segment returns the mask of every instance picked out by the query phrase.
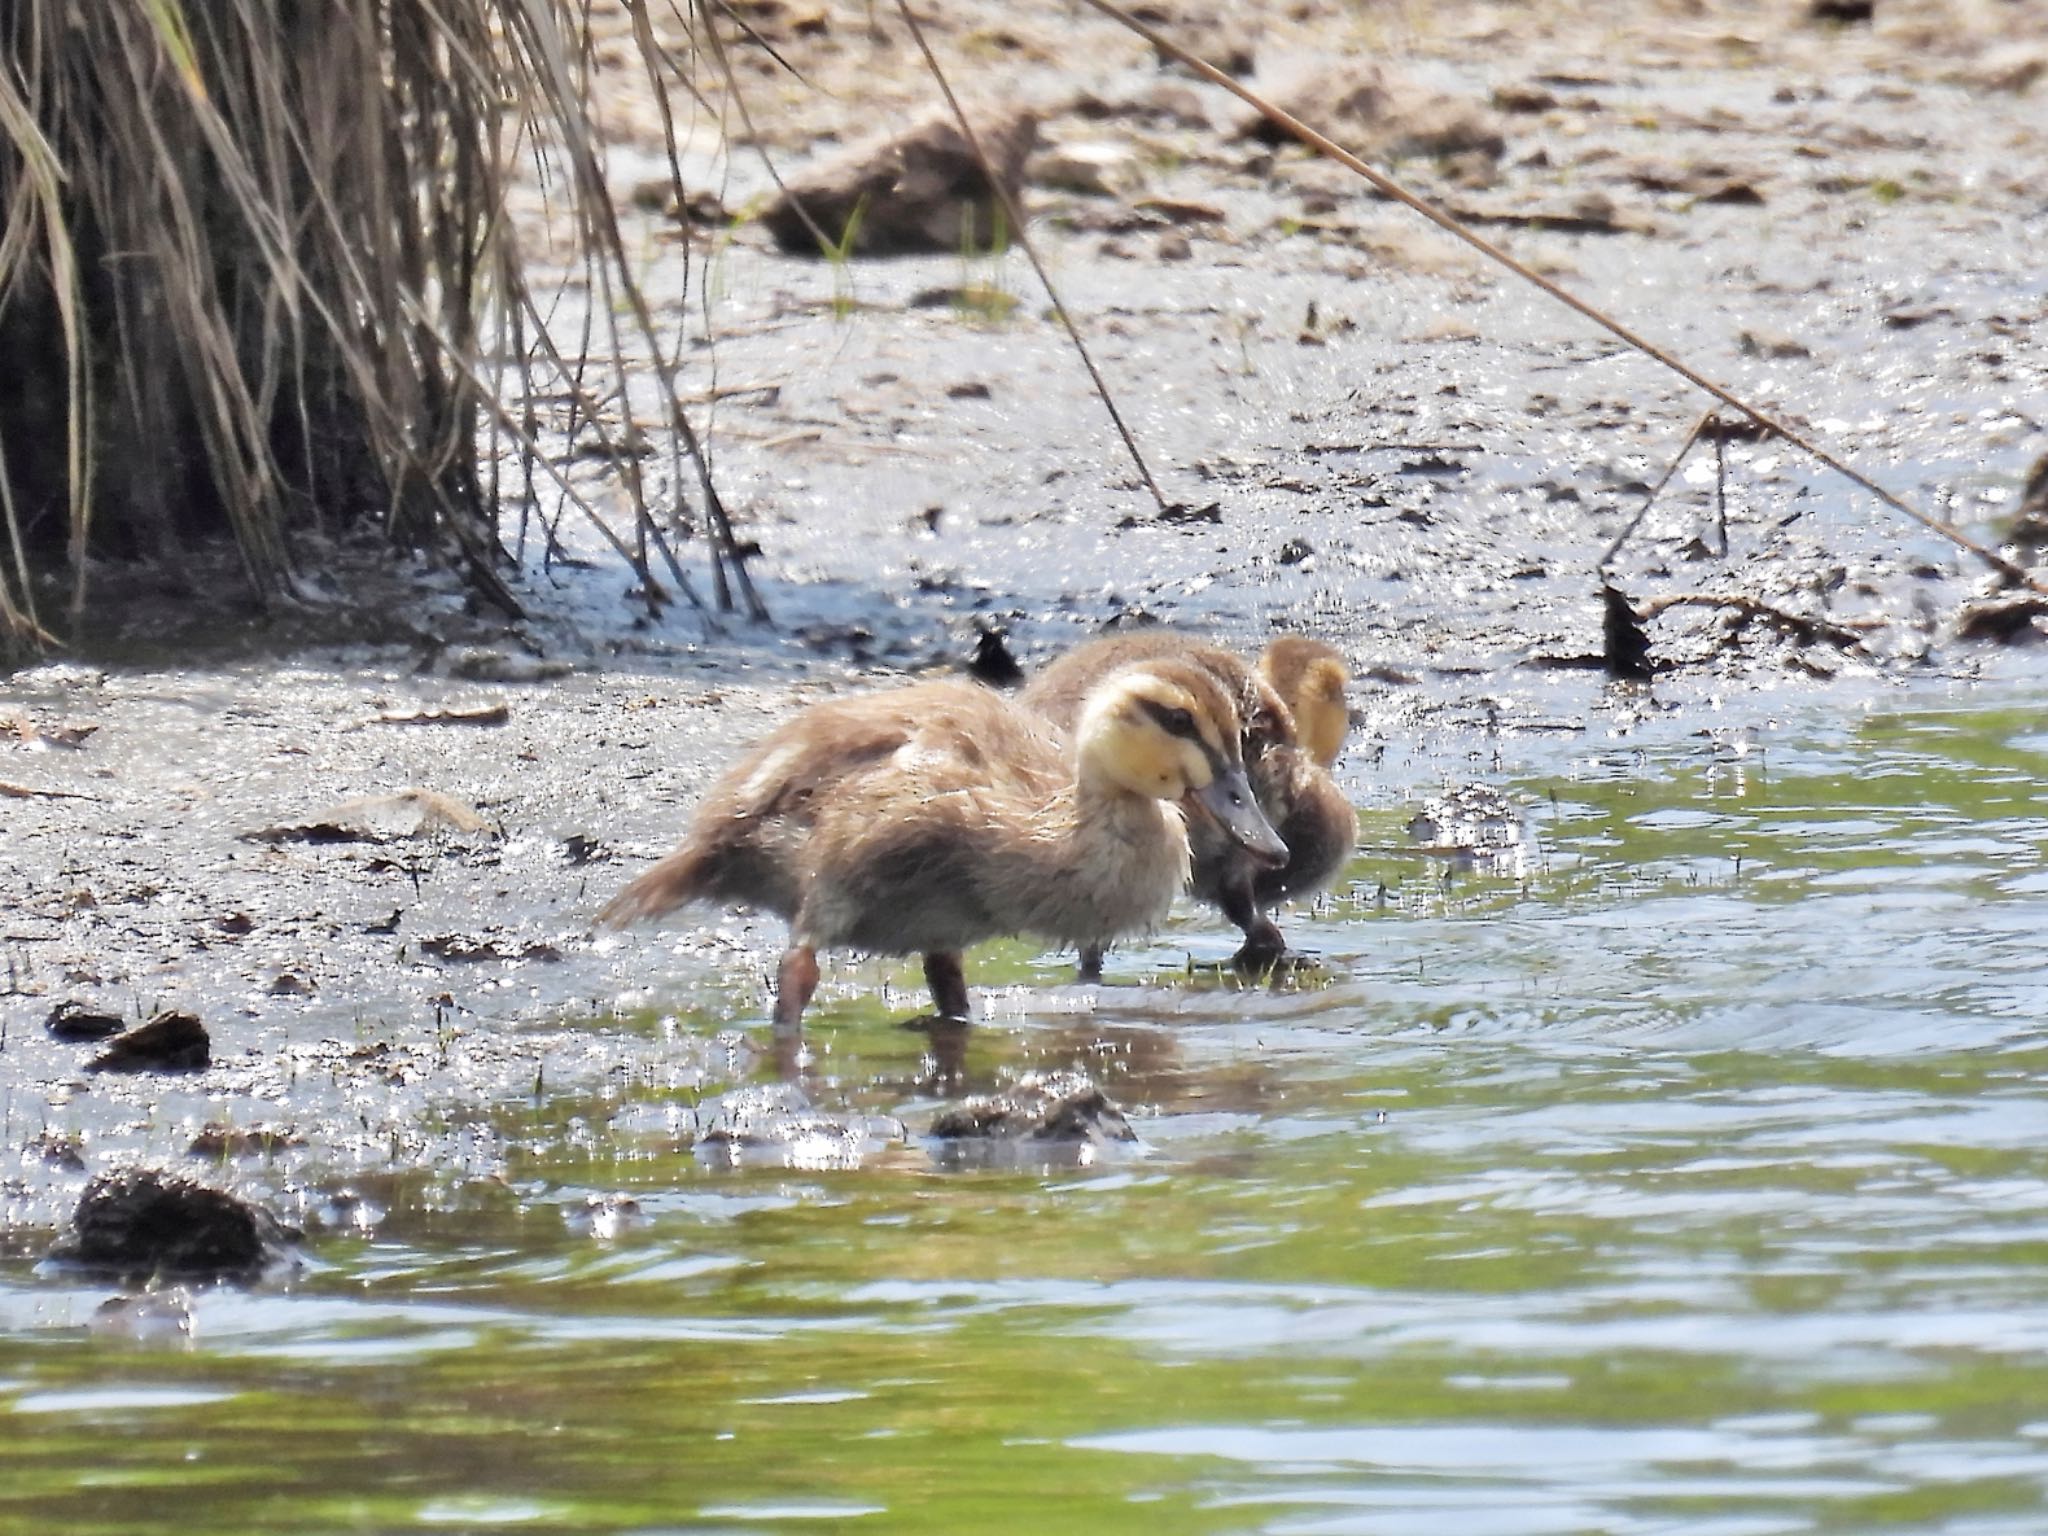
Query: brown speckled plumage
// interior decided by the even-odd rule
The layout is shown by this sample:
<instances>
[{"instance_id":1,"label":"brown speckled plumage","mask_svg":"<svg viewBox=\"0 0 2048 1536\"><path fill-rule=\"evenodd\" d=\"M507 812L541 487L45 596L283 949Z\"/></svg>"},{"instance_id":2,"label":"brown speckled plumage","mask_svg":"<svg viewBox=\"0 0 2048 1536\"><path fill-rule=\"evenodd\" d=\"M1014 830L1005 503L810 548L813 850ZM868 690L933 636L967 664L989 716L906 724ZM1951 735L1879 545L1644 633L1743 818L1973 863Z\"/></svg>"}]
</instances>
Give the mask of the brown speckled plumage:
<instances>
[{"instance_id":1,"label":"brown speckled plumage","mask_svg":"<svg viewBox=\"0 0 2048 1536\"><path fill-rule=\"evenodd\" d=\"M986 938L1023 933L1083 945L1145 929L1162 918L1189 873L1188 844L1177 800L1182 781L1154 786L1151 775L1171 772L1175 744L1153 754L1151 717L1132 700L1145 693L1185 707L1235 756L1240 725L1231 697L1207 671L1186 661L1163 660L1104 677L1086 701L1083 748L1004 695L969 681L937 681L815 704L760 741L709 790L682 845L635 880L603 910L601 921L619 926L694 902L734 902L778 913L792 925L778 993L777 1021L795 1024L817 978L813 949L841 947L886 954L922 953L941 1014L964 1015L967 1001L957 952Z\"/></svg>"},{"instance_id":2,"label":"brown speckled plumage","mask_svg":"<svg viewBox=\"0 0 2048 1536\"><path fill-rule=\"evenodd\" d=\"M1261 807L1290 850L1284 866L1263 868L1212 827L1198 820L1190 825L1193 895L1217 907L1247 935L1238 959L1249 966L1269 966L1285 954L1285 940L1264 911L1282 899L1308 897L1324 889L1343 867L1356 843L1356 813L1328 771L1348 730L1347 669L1336 649L1309 637L1283 636L1271 642L1256 668L1230 650L1175 629L1156 628L1109 635L1079 646L1041 671L1026 688L1021 700L1064 729L1078 716L1078 703L1101 677L1136 660L1174 658L1193 662L1212 672L1236 698L1245 727L1243 748L1248 774ZM1099 955L1083 954L1084 973L1099 965Z\"/></svg>"}]
</instances>

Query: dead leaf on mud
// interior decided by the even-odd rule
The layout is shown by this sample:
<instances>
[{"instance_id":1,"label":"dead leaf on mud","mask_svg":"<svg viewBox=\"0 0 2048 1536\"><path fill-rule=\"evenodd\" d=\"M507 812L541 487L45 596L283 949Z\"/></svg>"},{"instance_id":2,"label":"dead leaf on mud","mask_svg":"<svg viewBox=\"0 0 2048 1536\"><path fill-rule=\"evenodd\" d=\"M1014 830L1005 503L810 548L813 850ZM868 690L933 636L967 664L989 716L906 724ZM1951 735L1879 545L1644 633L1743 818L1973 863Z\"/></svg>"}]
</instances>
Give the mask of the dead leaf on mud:
<instances>
[{"instance_id":1,"label":"dead leaf on mud","mask_svg":"<svg viewBox=\"0 0 2048 1536\"><path fill-rule=\"evenodd\" d=\"M33 750L64 749L78 751L99 728L96 723L78 722L64 722L49 726L38 726L25 715L0 716L0 732L11 732L21 744Z\"/></svg>"},{"instance_id":2,"label":"dead leaf on mud","mask_svg":"<svg viewBox=\"0 0 2048 1536\"><path fill-rule=\"evenodd\" d=\"M355 842L378 842L447 833L470 835L491 832L490 824L470 806L434 790L410 788L387 795L367 797L347 802L300 821L283 823L243 834L243 840L275 844L298 842L320 844Z\"/></svg>"},{"instance_id":3,"label":"dead leaf on mud","mask_svg":"<svg viewBox=\"0 0 2048 1536\"><path fill-rule=\"evenodd\" d=\"M0 798L27 799L42 798L46 799L97 800L95 796L78 792L41 788L4 781L0 781Z\"/></svg>"},{"instance_id":4,"label":"dead leaf on mud","mask_svg":"<svg viewBox=\"0 0 2048 1536\"><path fill-rule=\"evenodd\" d=\"M373 723L404 725L440 725L501 726L507 724L510 718L509 704L502 702L464 706L453 706L405 712L387 712L374 717Z\"/></svg>"}]
</instances>

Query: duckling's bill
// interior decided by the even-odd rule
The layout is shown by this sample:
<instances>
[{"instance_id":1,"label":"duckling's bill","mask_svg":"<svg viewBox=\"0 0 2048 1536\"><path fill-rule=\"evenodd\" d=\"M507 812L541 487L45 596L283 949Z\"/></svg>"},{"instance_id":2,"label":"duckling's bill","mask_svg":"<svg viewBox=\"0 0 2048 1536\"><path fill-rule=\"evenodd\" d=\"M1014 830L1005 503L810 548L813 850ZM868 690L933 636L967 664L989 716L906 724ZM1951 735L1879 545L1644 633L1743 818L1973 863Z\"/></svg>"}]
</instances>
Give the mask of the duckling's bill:
<instances>
[{"instance_id":1,"label":"duckling's bill","mask_svg":"<svg viewBox=\"0 0 2048 1536\"><path fill-rule=\"evenodd\" d=\"M1258 861L1276 867L1285 864L1290 851L1262 812L1243 767L1233 765L1184 797L1183 804L1195 814L1206 816L1222 829L1227 836Z\"/></svg>"}]
</instances>

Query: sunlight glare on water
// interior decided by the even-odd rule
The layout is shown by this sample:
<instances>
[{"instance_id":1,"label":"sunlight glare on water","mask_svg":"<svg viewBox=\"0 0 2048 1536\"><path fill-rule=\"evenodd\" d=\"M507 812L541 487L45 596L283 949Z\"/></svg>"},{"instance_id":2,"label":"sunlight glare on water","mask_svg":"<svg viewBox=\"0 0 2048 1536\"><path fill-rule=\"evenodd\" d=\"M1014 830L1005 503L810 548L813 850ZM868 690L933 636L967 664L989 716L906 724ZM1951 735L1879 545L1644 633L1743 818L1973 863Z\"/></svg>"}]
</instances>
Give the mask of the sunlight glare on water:
<instances>
[{"instance_id":1,"label":"sunlight glare on water","mask_svg":"<svg viewBox=\"0 0 2048 1536\"><path fill-rule=\"evenodd\" d=\"M1196 918L1113 965L1099 996L1071 986L1060 956L982 960L1004 1000L969 1048L971 1089L1034 1067L1086 1067L1125 1108L1145 1143L1093 1161L942 1169L918 1136L939 1102L919 1049L869 987L827 994L812 1099L832 1114L901 1118L910 1139L849 1169L732 1168L697 1156L634 1096L501 1106L524 1139L503 1179L451 1186L429 1172L393 1178L380 1227L322 1238L296 1279L194 1297L192 1340L136 1342L88 1326L106 1290L17 1263L0 1284L0 1526L8 1530L1085 1531L1390 1536L1923 1531L2005 1536L2048 1530L2048 820L2039 698L1802 718L1739 762L1686 746L1609 755L1582 741L1531 744L1496 781L1520 810L1515 857L1454 867L1415 856L1404 831L1427 771L1380 766L1349 892L1289 929L1322 969L1269 994L1182 973L1182 945L1213 956L1225 940ZM632 1221L580 1215L605 1194L632 1195Z\"/></svg>"}]
</instances>

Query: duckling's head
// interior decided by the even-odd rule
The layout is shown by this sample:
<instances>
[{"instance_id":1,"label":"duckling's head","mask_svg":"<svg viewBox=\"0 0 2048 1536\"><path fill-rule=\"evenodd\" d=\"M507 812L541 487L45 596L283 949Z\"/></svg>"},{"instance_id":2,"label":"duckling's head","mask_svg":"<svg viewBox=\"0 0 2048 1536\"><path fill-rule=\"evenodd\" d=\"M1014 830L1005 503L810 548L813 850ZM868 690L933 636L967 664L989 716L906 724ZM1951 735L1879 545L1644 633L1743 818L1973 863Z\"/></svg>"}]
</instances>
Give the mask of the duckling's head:
<instances>
[{"instance_id":1,"label":"duckling's head","mask_svg":"<svg viewBox=\"0 0 2048 1536\"><path fill-rule=\"evenodd\" d=\"M1155 799L1180 801L1195 813L1212 817L1232 839L1262 860L1285 860L1287 850L1260 810L1244 772L1237 707L1212 674L1192 662L1160 658L1121 669L1098 683L1085 700L1077 729L1080 775Z\"/></svg>"},{"instance_id":2,"label":"duckling's head","mask_svg":"<svg viewBox=\"0 0 2048 1536\"><path fill-rule=\"evenodd\" d=\"M1350 680L1349 668L1338 650L1324 642L1307 636L1282 636L1269 643L1260 659L1259 672L1283 698L1292 714L1299 742L1322 767L1332 766L1342 749L1350 727L1350 710L1346 691Z\"/></svg>"}]
</instances>

